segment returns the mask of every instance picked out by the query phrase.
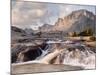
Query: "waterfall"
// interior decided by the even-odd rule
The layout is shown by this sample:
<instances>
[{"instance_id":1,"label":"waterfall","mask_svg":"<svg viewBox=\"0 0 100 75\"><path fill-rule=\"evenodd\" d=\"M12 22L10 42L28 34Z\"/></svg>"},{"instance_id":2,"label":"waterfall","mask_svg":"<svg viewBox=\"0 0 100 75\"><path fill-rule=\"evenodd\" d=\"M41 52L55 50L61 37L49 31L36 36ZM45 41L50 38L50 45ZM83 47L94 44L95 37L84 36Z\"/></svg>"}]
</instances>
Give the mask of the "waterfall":
<instances>
[{"instance_id":1,"label":"waterfall","mask_svg":"<svg viewBox=\"0 0 100 75\"><path fill-rule=\"evenodd\" d=\"M63 64L76 66L80 66L84 68L85 69L95 69L95 66L96 62L95 64L96 59L96 55L95 52L91 51L91 49L89 47L85 46L83 46L83 49L77 48L77 47L74 49L70 51L71 50L66 50L65 52L60 55L62 55L64 56L63 59L62 65Z\"/></svg>"},{"instance_id":2,"label":"waterfall","mask_svg":"<svg viewBox=\"0 0 100 75\"><path fill-rule=\"evenodd\" d=\"M66 50L64 51L59 55L57 57L55 60L55 63L53 64L62 64L76 66L80 66L84 68L85 69L95 69L95 66L96 62L95 64L96 57L96 53L91 50L93 48L88 47L85 45L81 43L78 43L70 44L70 42L65 42L64 44L64 41L61 45L61 46L66 45ZM54 44L55 46L54 41L51 45L51 43L47 45L49 46L44 50L42 50L42 52L41 56L39 56L36 60L42 59L42 58L51 52L54 52L52 51L56 49L55 48ZM71 46L71 48L67 48L67 45Z\"/></svg>"},{"instance_id":3,"label":"waterfall","mask_svg":"<svg viewBox=\"0 0 100 75\"><path fill-rule=\"evenodd\" d=\"M84 68L85 69L95 69L96 64L95 60L96 62L96 57L95 48L91 47L90 47L86 45L82 42L77 41L79 42L68 41L70 40L66 41L60 40L61 41L56 41L56 42L52 40L53 41L48 41L46 46L44 47L46 48L38 47L37 51L37 55L40 55L33 60L31 61L26 62L29 63L44 63L40 61L45 57L49 55L50 58L53 57L48 54L53 53L57 50L59 51L59 50L64 48L64 52L63 50L60 54L57 54L56 58L55 58L52 60L51 61L52 63L47 62L50 64L61 64L75 66L79 66ZM61 45L58 45L59 44Z\"/></svg>"}]
</instances>

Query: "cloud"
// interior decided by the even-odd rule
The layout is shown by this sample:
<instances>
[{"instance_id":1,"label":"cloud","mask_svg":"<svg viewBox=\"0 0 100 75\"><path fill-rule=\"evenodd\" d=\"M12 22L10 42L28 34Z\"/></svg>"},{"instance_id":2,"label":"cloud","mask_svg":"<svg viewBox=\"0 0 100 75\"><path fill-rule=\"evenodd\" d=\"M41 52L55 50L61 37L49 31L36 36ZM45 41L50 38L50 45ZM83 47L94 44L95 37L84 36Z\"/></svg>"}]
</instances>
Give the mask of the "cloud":
<instances>
[{"instance_id":1,"label":"cloud","mask_svg":"<svg viewBox=\"0 0 100 75\"><path fill-rule=\"evenodd\" d=\"M40 18L44 16L46 12L45 9L46 8L45 5L39 3L27 2L16 2L16 6L15 4L14 7L12 9L12 25L15 25L25 27L29 25L31 25L35 22L39 20Z\"/></svg>"},{"instance_id":2,"label":"cloud","mask_svg":"<svg viewBox=\"0 0 100 75\"><path fill-rule=\"evenodd\" d=\"M85 9L94 13L95 15L95 6L82 5L77 5L65 4L60 4L59 6L60 10L59 13L59 17L62 17L63 19L63 17L68 15L69 14L73 11L80 10L81 9Z\"/></svg>"},{"instance_id":3,"label":"cloud","mask_svg":"<svg viewBox=\"0 0 100 75\"><path fill-rule=\"evenodd\" d=\"M95 13L94 10L95 12L95 7L93 6L84 6L76 5L62 4L46 3L32 2L16 1L12 1L12 25L15 25L22 28L31 27L33 27L37 25L40 26L46 23L50 24L54 24L60 16L62 18L64 17L70 13L75 10L84 9L86 9Z\"/></svg>"},{"instance_id":4,"label":"cloud","mask_svg":"<svg viewBox=\"0 0 100 75\"><path fill-rule=\"evenodd\" d=\"M53 24L54 24L58 17L59 13L59 9L58 4L44 3L29 2L13 2L12 7L12 25L16 25L16 26L24 28L27 27L35 27L30 25L42 25L46 23Z\"/></svg>"}]
</instances>

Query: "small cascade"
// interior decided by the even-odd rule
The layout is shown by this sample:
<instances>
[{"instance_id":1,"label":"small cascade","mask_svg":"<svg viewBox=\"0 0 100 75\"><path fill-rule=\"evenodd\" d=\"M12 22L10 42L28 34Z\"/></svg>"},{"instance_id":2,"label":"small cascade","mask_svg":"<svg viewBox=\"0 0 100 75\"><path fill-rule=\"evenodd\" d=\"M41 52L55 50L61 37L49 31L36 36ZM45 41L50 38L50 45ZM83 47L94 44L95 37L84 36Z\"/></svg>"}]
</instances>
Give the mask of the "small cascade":
<instances>
[{"instance_id":1,"label":"small cascade","mask_svg":"<svg viewBox=\"0 0 100 75\"><path fill-rule=\"evenodd\" d=\"M52 60L49 62L53 62L48 64L62 64L74 66L80 66L84 68L85 69L95 69L96 59L96 54L94 49L96 48L90 47L89 47L81 42L65 41L66 42L62 41L56 41L58 42L52 41L48 41L48 43L46 43L46 45L38 47L37 46L37 50L33 50L28 51L25 53L23 54L26 55L27 52L27 56L24 57L28 57L29 58L27 59L31 59L31 60L29 60L31 63L31 61L35 63L37 62L38 64L38 62L41 63L41 59L42 59L47 56L51 53L55 52L56 48L59 52L59 50L64 48L64 51L63 51ZM53 56L48 56L51 57ZM29 51L33 51L31 52ZM31 53L33 52L33 54ZM34 56L34 60L33 58Z\"/></svg>"},{"instance_id":2,"label":"small cascade","mask_svg":"<svg viewBox=\"0 0 100 75\"><path fill-rule=\"evenodd\" d=\"M96 54L97 53L93 52L92 48L89 47L83 44L78 42L79 43L74 43L67 41L69 42L65 42L61 43L60 47L61 46L63 46L67 49L61 53L61 54L56 57L57 58L52 61L54 61L53 64L63 64L75 66L80 66L84 68L85 69L95 69L95 65L96 63L95 62L96 58ZM55 49L56 46L55 45L59 42L55 43L54 42L52 43L48 43L48 44L45 48L44 50L40 48L39 48L42 52L42 54L34 60L37 60L35 61L42 59L43 58L50 53L52 53ZM68 44L68 49L67 47Z\"/></svg>"},{"instance_id":3,"label":"small cascade","mask_svg":"<svg viewBox=\"0 0 100 75\"><path fill-rule=\"evenodd\" d=\"M95 52L91 51L91 49L89 47L85 46L83 46L83 49L79 48L75 47L77 48L71 50L67 50L63 53L61 55L63 56L63 60L62 64L71 65L76 66L80 66L86 69L95 69L95 63L96 65L95 60L96 60L95 56L96 56ZM60 58L59 60L61 60Z\"/></svg>"}]
</instances>

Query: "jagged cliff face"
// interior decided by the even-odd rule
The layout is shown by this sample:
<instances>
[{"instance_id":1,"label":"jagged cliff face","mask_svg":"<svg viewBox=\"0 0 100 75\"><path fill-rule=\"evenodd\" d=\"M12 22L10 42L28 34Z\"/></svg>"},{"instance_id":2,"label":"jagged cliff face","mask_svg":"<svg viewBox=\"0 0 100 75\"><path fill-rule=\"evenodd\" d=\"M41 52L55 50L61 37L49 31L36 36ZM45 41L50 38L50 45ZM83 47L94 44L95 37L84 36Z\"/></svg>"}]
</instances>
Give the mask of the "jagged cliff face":
<instances>
[{"instance_id":1,"label":"jagged cliff face","mask_svg":"<svg viewBox=\"0 0 100 75\"><path fill-rule=\"evenodd\" d=\"M79 32L83 30L84 29L88 28L92 28L93 30L94 31L95 31L95 27L96 27L95 21L96 17L93 13L86 10L76 10L78 11L73 11L72 13L67 16L66 16L63 18L59 18L58 20L52 28L51 28L50 24L48 27L50 27L49 30L50 32L50 30L53 31L78 31ZM42 31L47 30L45 27L44 30L40 30Z\"/></svg>"}]
</instances>

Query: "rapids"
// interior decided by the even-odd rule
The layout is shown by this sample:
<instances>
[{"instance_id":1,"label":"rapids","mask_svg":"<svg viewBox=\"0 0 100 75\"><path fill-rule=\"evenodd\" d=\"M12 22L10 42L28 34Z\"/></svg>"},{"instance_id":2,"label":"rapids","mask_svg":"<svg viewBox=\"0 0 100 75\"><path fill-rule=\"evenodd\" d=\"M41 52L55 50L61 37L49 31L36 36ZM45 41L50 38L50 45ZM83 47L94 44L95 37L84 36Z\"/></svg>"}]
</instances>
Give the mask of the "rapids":
<instances>
[{"instance_id":1,"label":"rapids","mask_svg":"<svg viewBox=\"0 0 100 75\"><path fill-rule=\"evenodd\" d=\"M39 49L42 51L42 54L34 60L36 61L42 59L44 57L55 50L57 48L56 45L58 43L60 43L60 47L61 45L63 49L63 47L67 49L65 50L58 55L55 60L53 64L62 64L76 66L80 66L84 68L85 69L95 69L96 64L95 60L96 62L96 53L92 50L96 48L92 48L87 46L82 43L78 42L68 41L63 42L59 41L55 42L57 41L49 41L47 42L48 44L43 51L40 47Z\"/></svg>"}]
</instances>

